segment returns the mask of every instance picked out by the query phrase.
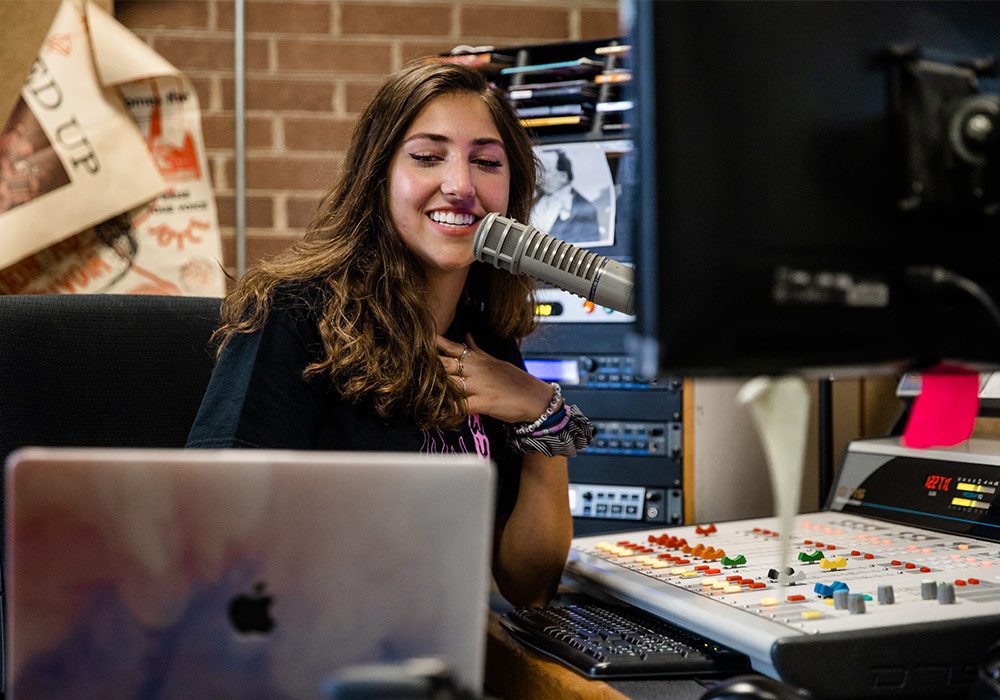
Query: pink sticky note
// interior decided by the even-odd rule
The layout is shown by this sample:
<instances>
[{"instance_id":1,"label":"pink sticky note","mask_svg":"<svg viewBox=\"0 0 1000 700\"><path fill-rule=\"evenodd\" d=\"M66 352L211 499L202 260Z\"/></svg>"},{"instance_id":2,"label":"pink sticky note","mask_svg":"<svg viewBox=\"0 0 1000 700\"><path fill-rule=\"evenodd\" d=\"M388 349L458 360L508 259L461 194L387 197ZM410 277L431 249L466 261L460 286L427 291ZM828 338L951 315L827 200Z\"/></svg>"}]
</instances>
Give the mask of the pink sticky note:
<instances>
[{"instance_id":1,"label":"pink sticky note","mask_svg":"<svg viewBox=\"0 0 1000 700\"><path fill-rule=\"evenodd\" d=\"M979 378L977 373L966 369L942 365L923 373L921 391L915 400L902 439L903 444L908 447L921 448L955 445L969 438L973 430L979 407Z\"/></svg>"}]
</instances>

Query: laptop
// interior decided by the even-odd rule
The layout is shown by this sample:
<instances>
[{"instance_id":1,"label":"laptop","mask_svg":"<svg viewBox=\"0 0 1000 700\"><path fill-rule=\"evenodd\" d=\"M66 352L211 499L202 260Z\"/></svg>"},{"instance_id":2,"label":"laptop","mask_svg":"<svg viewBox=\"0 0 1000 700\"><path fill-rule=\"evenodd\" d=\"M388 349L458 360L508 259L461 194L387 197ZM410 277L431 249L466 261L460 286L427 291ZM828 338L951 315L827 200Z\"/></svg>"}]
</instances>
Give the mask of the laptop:
<instances>
[{"instance_id":1,"label":"laptop","mask_svg":"<svg viewBox=\"0 0 1000 700\"><path fill-rule=\"evenodd\" d=\"M7 461L7 595L6 668L8 698L323 698L332 678L361 665L430 657L444 661L462 687L479 692L483 681L494 492L492 467L474 456L385 453L232 450L23 448Z\"/></svg>"}]
</instances>

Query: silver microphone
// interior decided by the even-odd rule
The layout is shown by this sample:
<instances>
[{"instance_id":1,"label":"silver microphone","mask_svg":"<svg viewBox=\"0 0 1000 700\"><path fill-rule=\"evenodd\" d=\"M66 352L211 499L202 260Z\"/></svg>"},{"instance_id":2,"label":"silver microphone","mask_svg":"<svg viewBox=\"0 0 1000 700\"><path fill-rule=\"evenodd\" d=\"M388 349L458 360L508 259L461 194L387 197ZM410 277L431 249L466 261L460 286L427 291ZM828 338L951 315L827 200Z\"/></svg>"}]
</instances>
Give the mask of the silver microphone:
<instances>
[{"instance_id":1,"label":"silver microphone","mask_svg":"<svg viewBox=\"0 0 1000 700\"><path fill-rule=\"evenodd\" d=\"M605 307L630 315L634 314L634 295L633 270L620 262L601 256L548 235L529 225L523 224L494 212L487 215L481 222L474 237L473 250L476 259L515 274L525 274Z\"/></svg>"}]
</instances>

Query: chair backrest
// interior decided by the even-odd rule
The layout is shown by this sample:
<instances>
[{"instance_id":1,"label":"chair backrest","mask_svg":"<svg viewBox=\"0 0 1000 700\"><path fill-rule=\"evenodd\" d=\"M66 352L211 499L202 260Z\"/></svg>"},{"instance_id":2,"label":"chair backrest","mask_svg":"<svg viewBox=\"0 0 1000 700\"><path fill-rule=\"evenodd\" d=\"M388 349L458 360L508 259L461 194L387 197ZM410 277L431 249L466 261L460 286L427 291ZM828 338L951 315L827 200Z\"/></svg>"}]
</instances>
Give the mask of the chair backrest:
<instances>
[{"instance_id":1,"label":"chair backrest","mask_svg":"<svg viewBox=\"0 0 1000 700\"><path fill-rule=\"evenodd\" d=\"M219 324L219 298L129 295L0 295L0 467L10 452L21 446L147 447L183 447L215 363L208 339Z\"/></svg>"}]
</instances>

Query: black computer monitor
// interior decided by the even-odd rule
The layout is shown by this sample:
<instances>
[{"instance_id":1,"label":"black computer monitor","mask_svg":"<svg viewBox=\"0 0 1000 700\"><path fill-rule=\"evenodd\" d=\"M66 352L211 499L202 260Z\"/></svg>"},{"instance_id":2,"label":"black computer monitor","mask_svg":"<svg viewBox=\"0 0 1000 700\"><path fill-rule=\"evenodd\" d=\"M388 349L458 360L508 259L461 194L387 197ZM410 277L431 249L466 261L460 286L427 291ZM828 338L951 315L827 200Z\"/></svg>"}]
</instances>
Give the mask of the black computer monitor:
<instances>
[{"instance_id":1,"label":"black computer monitor","mask_svg":"<svg viewBox=\"0 0 1000 700\"><path fill-rule=\"evenodd\" d=\"M981 367L1000 363L1000 126L997 81L985 57L1000 55L1000 2L722 2L641 0L630 5L635 135L636 183L631 199L638 299L633 351L664 374L744 376L754 374L896 371L950 359Z\"/></svg>"}]
</instances>

